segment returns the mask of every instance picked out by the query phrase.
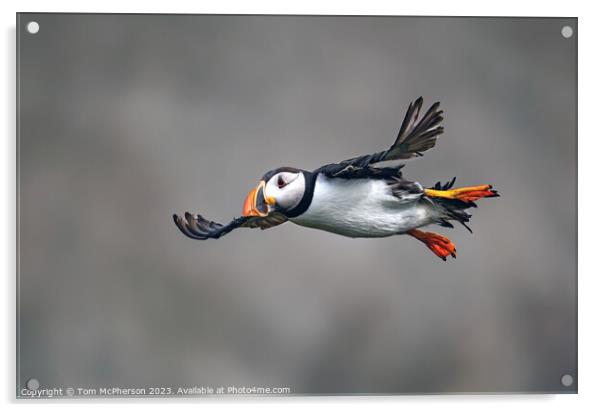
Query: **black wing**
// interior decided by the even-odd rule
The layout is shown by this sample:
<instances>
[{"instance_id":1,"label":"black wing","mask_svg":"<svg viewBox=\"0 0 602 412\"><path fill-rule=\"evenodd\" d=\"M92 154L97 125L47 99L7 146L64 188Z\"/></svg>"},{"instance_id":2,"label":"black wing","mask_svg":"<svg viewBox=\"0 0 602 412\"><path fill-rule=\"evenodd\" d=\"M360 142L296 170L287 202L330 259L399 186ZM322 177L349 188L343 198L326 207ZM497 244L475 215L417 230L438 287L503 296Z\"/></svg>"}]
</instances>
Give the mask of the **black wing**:
<instances>
[{"instance_id":1,"label":"black wing","mask_svg":"<svg viewBox=\"0 0 602 412\"><path fill-rule=\"evenodd\" d=\"M325 165L314 171L319 172L331 177L357 178L372 177L383 177L399 175L399 167L377 167L376 164L381 162L401 160L422 156L424 152L435 146L437 137L445 131L441 125L443 119L442 115L443 111L439 109L440 103L436 102L429 108L423 117L419 120L420 111L423 103L422 96L410 104L402 123L396 139L392 146L387 150L369 155L360 156L337 163Z\"/></svg>"},{"instance_id":2,"label":"black wing","mask_svg":"<svg viewBox=\"0 0 602 412\"><path fill-rule=\"evenodd\" d=\"M242 227L267 229L281 224L289 220L285 215L276 212L264 217L246 217L242 216L234 219L226 225L207 220L200 215L193 215L187 212L182 217L174 214L173 219L177 227L187 236L193 239L201 240L205 240L210 238L217 239L230 232L235 229Z\"/></svg>"}]
</instances>

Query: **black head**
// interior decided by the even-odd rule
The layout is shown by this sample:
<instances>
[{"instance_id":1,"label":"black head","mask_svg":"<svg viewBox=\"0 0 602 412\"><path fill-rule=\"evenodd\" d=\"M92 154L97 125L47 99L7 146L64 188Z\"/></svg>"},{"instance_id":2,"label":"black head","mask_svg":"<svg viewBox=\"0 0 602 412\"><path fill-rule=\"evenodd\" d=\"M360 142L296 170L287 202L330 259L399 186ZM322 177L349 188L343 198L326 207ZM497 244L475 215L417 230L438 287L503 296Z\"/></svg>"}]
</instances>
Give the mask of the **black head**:
<instances>
[{"instance_id":1,"label":"black head","mask_svg":"<svg viewBox=\"0 0 602 412\"><path fill-rule=\"evenodd\" d=\"M259 185L250 192L247 197L244 204L243 211L243 216L266 216L272 212L279 212L289 217L294 217L304 212L309 206L313 197L313 192L315 184L315 176L313 173L300 169L292 167L282 167L266 172L262 177Z\"/></svg>"}]
</instances>

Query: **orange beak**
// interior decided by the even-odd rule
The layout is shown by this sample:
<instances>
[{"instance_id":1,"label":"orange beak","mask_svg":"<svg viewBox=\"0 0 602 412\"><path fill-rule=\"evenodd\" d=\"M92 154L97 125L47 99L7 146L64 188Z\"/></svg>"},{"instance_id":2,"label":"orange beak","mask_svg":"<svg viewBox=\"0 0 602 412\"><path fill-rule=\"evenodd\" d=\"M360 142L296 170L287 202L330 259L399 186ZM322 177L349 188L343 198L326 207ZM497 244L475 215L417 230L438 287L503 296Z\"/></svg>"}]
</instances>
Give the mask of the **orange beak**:
<instances>
[{"instance_id":1,"label":"orange beak","mask_svg":"<svg viewBox=\"0 0 602 412\"><path fill-rule=\"evenodd\" d=\"M275 198L265 196L265 181L262 180L257 187L250 191L245 199L243 207L243 216L248 217L258 216L261 217L266 216L270 213L269 207L276 204Z\"/></svg>"}]
</instances>

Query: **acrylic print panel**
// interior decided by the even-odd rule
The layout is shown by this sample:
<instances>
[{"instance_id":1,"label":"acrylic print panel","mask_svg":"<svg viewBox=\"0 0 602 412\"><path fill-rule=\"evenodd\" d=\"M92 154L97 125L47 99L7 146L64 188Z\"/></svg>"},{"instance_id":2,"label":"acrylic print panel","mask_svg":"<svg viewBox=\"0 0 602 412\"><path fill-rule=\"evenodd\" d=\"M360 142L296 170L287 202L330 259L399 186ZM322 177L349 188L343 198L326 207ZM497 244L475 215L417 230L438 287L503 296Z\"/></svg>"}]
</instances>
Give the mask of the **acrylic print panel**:
<instances>
[{"instance_id":1,"label":"acrylic print panel","mask_svg":"<svg viewBox=\"0 0 602 412\"><path fill-rule=\"evenodd\" d=\"M18 306L17 395L21 397L200 396L207 393L231 395L394 394L481 392L573 393L577 391L576 256L576 18L502 18L52 14L18 14Z\"/></svg>"}]
</instances>

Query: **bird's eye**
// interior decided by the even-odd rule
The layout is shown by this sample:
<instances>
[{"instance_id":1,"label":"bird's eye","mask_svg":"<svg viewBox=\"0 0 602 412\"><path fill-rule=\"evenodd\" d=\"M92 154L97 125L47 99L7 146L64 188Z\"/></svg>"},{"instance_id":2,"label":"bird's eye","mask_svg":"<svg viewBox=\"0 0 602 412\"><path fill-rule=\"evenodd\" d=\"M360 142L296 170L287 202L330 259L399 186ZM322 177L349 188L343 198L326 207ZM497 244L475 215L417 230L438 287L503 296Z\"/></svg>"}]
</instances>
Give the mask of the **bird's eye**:
<instances>
[{"instance_id":1,"label":"bird's eye","mask_svg":"<svg viewBox=\"0 0 602 412\"><path fill-rule=\"evenodd\" d=\"M278 176L278 178L277 182L278 188L283 188L288 183L281 177L283 176Z\"/></svg>"}]
</instances>

